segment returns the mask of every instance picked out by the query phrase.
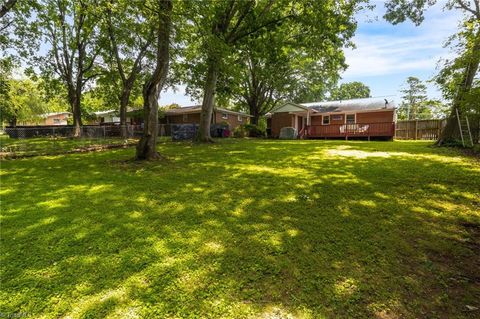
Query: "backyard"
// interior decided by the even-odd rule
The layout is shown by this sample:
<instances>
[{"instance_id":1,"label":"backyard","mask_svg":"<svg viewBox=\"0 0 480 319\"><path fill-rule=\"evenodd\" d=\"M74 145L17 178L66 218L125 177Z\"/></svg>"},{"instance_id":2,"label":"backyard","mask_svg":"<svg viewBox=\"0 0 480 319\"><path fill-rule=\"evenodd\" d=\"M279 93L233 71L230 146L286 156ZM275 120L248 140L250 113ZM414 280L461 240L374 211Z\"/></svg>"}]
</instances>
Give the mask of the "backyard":
<instances>
[{"instance_id":1,"label":"backyard","mask_svg":"<svg viewBox=\"0 0 480 319\"><path fill-rule=\"evenodd\" d=\"M370 318L472 318L480 316L480 162L451 149L430 147L431 142L298 141L224 139L212 145L164 142L158 145L165 160L142 163L132 161L134 148L27 158L1 161L1 276L0 313L42 318Z\"/></svg>"}]
</instances>

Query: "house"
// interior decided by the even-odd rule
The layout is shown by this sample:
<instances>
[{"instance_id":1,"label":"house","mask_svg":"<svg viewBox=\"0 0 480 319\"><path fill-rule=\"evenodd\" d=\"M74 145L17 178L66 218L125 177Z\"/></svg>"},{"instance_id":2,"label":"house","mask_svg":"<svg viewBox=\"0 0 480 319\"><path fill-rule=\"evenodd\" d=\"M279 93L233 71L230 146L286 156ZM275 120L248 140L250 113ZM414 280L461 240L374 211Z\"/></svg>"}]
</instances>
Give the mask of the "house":
<instances>
[{"instance_id":1,"label":"house","mask_svg":"<svg viewBox=\"0 0 480 319\"><path fill-rule=\"evenodd\" d=\"M201 105L194 105L196 106L183 107L175 109L165 110L164 117L159 120L161 124L200 124ZM224 123L229 125L230 131L241 125L249 123L249 119L251 115L242 112L238 112L222 108L215 107L213 111L212 120L212 124L220 124Z\"/></svg>"},{"instance_id":2,"label":"house","mask_svg":"<svg viewBox=\"0 0 480 319\"><path fill-rule=\"evenodd\" d=\"M108 110L106 111L102 111L94 112L95 118L95 119L92 124L119 124L120 122L119 110Z\"/></svg>"},{"instance_id":3,"label":"house","mask_svg":"<svg viewBox=\"0 0 480 319\"><path fill-rule=\"evenodd\" d=\"M17 123L17 125L30 126L50 126L63 125L67 125L68 119L71 115L71 113L69 112L54 112L50 113L46 113L38 115L36 118L28 121L24 121Z\"/></svg>"},{"instance_id":4,"label":"house","mask_svg":"<svg viewBox=\"0 0 480 319\"><path fill-rule=\"evenodd\" d=\"M385 99L371 98L357 99L325 102L303 103L299 104L288 102L283 104L268 115L267 124L272 137L278 137L283 127L292 127L296 129L300 137L311 138L342 138L363 137L368 138L372 137L393 138L395 130L395 106L393 101L389 101Z\"/></svg>"}]
</instances>

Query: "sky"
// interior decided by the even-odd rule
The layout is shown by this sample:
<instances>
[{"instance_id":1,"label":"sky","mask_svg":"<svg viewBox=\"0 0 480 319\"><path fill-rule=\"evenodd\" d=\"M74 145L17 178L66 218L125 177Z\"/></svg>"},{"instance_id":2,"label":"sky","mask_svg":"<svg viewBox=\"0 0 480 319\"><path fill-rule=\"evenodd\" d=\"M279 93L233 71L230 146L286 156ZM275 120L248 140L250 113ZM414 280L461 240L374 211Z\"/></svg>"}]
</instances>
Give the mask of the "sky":
<instances>
[{"instance_id":1,"label":"sky","mask_svg":"<svg viewBox=\"0 0 480 319\"><path fill-rule=\"evenodd\" d=\"M447 38L455 33L461 16L457 10L443 10L446 0L439 0L437 4L426 11L424 23L417 27L409 21L394 26L382 19L385 11L383 1L373 1L376 5L376 9L359 12L356 16L358 23L357 32L353 39L356 49L345 49L346 62L350 66L342 75L341 83L345 82L358 81L362 82L369 86L373 97L387 97L399 103L401 99L400 91L407 77L414 76L424 81L431 79L437 73L437 64L440 58L447 58L452 56L450 49L442 47ZM175 103L185 106L201 103L190 99L185 93L184 87L178 86L176 92L170 89L166 92L162 92L160 99L160 105ZM427 83L429 98L441 98L441 93L433 83Z\"/></svg>"}]
</instances>

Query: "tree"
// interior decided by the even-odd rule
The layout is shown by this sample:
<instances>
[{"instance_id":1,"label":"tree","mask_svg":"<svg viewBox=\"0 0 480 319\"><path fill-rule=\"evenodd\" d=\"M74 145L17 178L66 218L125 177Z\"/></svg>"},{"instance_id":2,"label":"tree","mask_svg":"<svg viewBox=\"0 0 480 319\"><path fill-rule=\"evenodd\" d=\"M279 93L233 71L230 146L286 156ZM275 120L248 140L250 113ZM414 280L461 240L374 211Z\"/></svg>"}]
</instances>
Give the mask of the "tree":
<instances>
[{"instance_id":1,"label":"tree","mask_svg":"<svg viewBox=\"0 0 480 319\"><path fill-rule=\"evenodd\" d=\"M156 150L156 145L158 134L158 100L160 92L165 84L167 77L169 65L170 42L172 30L172 18L173 4L171 0L156 0L147 3L152 6L150 15L146 16L146 21L151 27L155 34L156 38L155 49L156 53L155 58L155 67L152 73L148 77L143 88L144 131L136 149L136 160L152 160L160 157Z\"/></svg>"},{"instance_id":2,"label":"tree","mask_svg":"<svg viewBox=\"0 0 480 319\"><path fill-rule=\"evenodd\" d=\"M371 97L370 92L370 88L366 85L361 82L356 81L342 84L340 86L333 89L330 94L330 100L345 100L359 98L367 98Z\"/></svg>"},{"instance_id":3,"label":"tree","mask_svg":"<svg viewBox=\"0 0 480 319\"><path fill-rule=\"evenodd\" d=\"M198 73L192 77L201 77L201 82L195 79L188 84L203 86L203 95L201 116L198 134L196 140L200 142L212 142L210 134L210 126L217 88L217 82L220 74L224 72L228 63L227 58L232 56L232 48L239 39L247 36L259 26L254 25L252 14L256 7L255 1L251 0L244 1L238 0L233 0L213 2L209 1L193 1L184 2L185 12L193 23L188 41L190 54L199 58L200 62L190 69L193 72ZM264 7L262 17L268 13L272 4L262 1L258 6Z\"/></svg>"},{"instance_id":4,"label":"tree","mask_svg":"<svg viewBox=\"0 0 480 319\"><path fill-rule=\"evenodd\" d=\"M427 100L426 85L422 81L415 77L409 76L405 83L405 87L401 90L402 94L402 102L399 108L398 117L403 120L415 120L420 119L421 115L427 113L428 109L426 104Z\"/></svg>"},{"instance_id":5,"label":"tree","mask_svg":"<svg viewBox=\"0 0 480 319\"><path fill-rule=\"evenodd\" d=\"M335 84L339 77L339 71L347 67L344 62L343 47L349 45L348 41L355 29L353 14L355 6L343 6L337 3L337 7L329 6L320 6L316 12L327 19L336 12L342 12L342 15L335 14L335 23L325 24L320 28L308 18L307 14L301 14L302 18L294 17L277 26L259 31L240 41L236 52L235 65L241 70L227 78L226 85L229 90L223 90L230 94L253 116L250 121L254 124L258 124L259 117L264 115L282 101L306 102L323 99L326 91ZM227 77L221 77L219 83ZM219 90L223 94L221 86ZM312 40L317 38L319 41Z\"/></svg>"},{"instance_id":6,"label":"tree","mask_svg":"<svg viewBox=\"0 0 480 319\"><path fill-rule=\"evenodd\" d=\"M45 101L45 97L38 84L28 79L20 80L9 79L7 90L0 90L0 122L7 122L14 127L20 122L32 121L37 119L44 113L49 111L47 103Z\"/></svg>"},{"instance_id":7,"label":"tree","mask_svg":"<svg viewBox=\"0 0 480 319\"><path fill-rule=\"evenodd\" d=\"M180 109L181 107L180 105L176 103L171 103L173 104L164 105L166 106L161 106L160 108L165 111L167 110Z\"/></svg>"},{"instance_id":8,"label":"tree","mask_svg":"<svg viewBox=\"0 0 480 319\"><path fill-rule=\"evenodd\" d=\"M19 19L22 14L28 18L31 14L32 21L22 20L28 25L27 30L21 23L17 23L18 34L29 33L30 38L35 38L35 43L21 40L21 47L17 47L23 56L27 56L32 51L36 49L40 52L39 48L41 43L46 43L47 52L45 56L28 57L27 61L32 65L39 68L43 79L47 82L60 83L64 86L73 117L74 127L74 135L78 137L81 133L81 107L82 95L88 82L97 75L94 71L96 60L98 56L97 39L98 34L96 8L96 0L88 0L70 1L64 0L38 0L29 12L18 12Z\"/></svg>"},{"instance_id":9,"label":"tree","mask_svg":"<svg viewBox=\"0 0 480 319\"><path fill-rule=\"evenodd\" d=\"M425 103L426 107L426 111L421 118L422 119L444 119L447 117L449 109L448 105L437 99L428 99Z\"/></svg>"},{"instance_id":10,"label":"tree","mask_svg":"<svg viewBox=\"0 0 480 319\"><path fill-rule=\"evenodd\" d=\"M479 25L468 21L464 21L462 30L455 35L451 37L447 43L452 47L457 56L452 59L446 59L442 61L443 66L439 73L434 77L434 81L439 85L445 98L450 100L454 100L460 89L463 85L465 80L465 70L472 68L473 62L477 57L478 52L474 52L479 48L475 48L475 40L479 30ZM478 79L478 68L476 74L472 80L471 88L468 92L464 92L462 98L459 102L459 106L463 114L468 115L475 115L480 116L480 82Z\"/></svg>"},{"instance_id":11,"label":"tree","mask_svg":"<svg viewBox=\"0 0 480 319\"><path fill-rule=\"evenodd\" d=\"M230 74L234 76L239 73L230 72L236 68L235 59L243 42L256 37L264 33L273 33L282 26L291 27L293 31L304 31L295 33L299 39L288 38L292 41L297 41L312 47L316 44L320 46L330 42L334 44L346 42L352 32L350 27L345 31L334 28L338 22L340 26L346 17L350 18L360 1L352 1L339 3L335 1L297 1L283 0L275 1L265 0L255 1L229 0L216 2L204 1L194 1L186 2L187 11L191 14L191 38L187 47L188 55L195 56L198 63L189 67L185 77L190 87L203 87L202 113L197 141L206 142L211 142L210 131L210 123L219 79L227 81ZM257 57L250 55L242 64L259 74L257 65L262 65L264 61L257 62ZM263 89L261 100L269 101L272 89ZM305 65L316 57L307 55L304 60ZM252 77L252 71L243 74L245 78ZM340 35L325 30L339 30ZM263 54L267 54L269 50L260 50ZM260 46L253 46L255 52ZM324 13L326 18L319 19ZM272 51L278 48L271 46ZM301 77L301 74L294 74Z\"/></svg>"},{"instance_id":12,"label":"tree","mask_svg":"<svg viewBox=\"0 0 480 319\"><path fill-rule=\"evenodd\" d=\"M461 29L457 35L464 42L459 44L458 57L454 61L446 64L437 78L437 82L441 85L446 97L452 99L452 107L445 126L436 144L441 145L447 141L455 138L458 133L457 118L456 113L463 114L475 109L475 103L469 103L477 90L475 86L475 77L478 71L480 62L480 4L478 0L469 1L463 0L449 0L446 4L446 8L450 10L461 10L465 15L465 19ZM436 0L422 0L418 1L396 0L389 0L385 5L387 9L384 18L394 24L400 23L409 19L417 25L421 24L424 18L423 14L426 9L437 2ZM456 76L450 78L448 76L454 69ZM452 81L445 80L449 78Z\"/></svg>"},{"instance_id":13,"label":"tree","mask_svg":"<svg viewBox=\"0 0 480 319\"><path fill-rule=\"evenodd\" d=\"M108 40L104 49L104 59L113 67L106 70L106 76L109 81L115 83L118 77L120 81L120 88L117 92L120 108L120 125L122 137L127 137L127 108L129 104L131 95L143 66L144 60L153 41L154 30L147 25L143 20L138 18L138 14L146 9L144 2L134 2L122 0L107 0L102 4L105 8L104 13L103 33L108 36Z\"/></svg>"}]
</instances>

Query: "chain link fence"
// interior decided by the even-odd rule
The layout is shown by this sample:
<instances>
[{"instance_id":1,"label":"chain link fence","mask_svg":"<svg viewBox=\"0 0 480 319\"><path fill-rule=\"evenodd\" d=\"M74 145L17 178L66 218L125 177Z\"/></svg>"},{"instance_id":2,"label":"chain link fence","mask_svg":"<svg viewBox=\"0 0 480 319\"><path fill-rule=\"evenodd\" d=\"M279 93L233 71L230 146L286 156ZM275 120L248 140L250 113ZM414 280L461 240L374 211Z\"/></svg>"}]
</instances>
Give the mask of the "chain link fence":
<instances>
[{"instance_id":1,"label":"chain link fence","mask_svg":"<svg viewBox=\"0 0 480 319\"><path fill-rule=\"evenodd\" d=\"M140 126L129 126L127 129L127 138L121 138L120 126L85 126L81 127L81 133L79 137L75 137L75 128L72 126L36 126L30 127L26 126L18 127L7 127L3 129L4 133L0 138L0 155L2 158L35 156L40 155L50 155L88 151L129 146L135 144L142 131Z\"/></svg>"},{"instance_id":2,"label":"chain link fence","mask_svg":"<svg viewBox=\"0 0 480 319\"><path fill-rule=\"evenodd\" d=\"M0 157L5 158L26 157L30 156L63 154L68 153L99 150L109 148L125 147L135 145L143 132L143 125L127 125L127 138L121 138L121 125L92 125L90 126L81 126L81 135L75 138L75 128L72 126L28 126L6 127L3 129L3 133L0 137ZM158 131L159 141L172 140L192 140L198 130L198 124L159 124ZM225 137L224 133L225 129L217 125L212 125L212 137Z\"/></svg>"},{"instance_id":3,"label":"chain link fence","mask_svg":"<svg viewBox=\"0 0 480 319\"><path fill-rule=\"evenodd\" d=\"M73 138L75 134L75 128L72 126L18 126L16 127L8 127L4 128L4 132L11 138L22 139L27 138L50 137L60 137ZM80 129L80 138L97 138L120 137L121 133L120 125L97 125L95 126L82 126ZM141 134L143 127L140 125L127 125L127 137L131 138Z\"/></svg>"}]
</instances>

